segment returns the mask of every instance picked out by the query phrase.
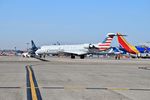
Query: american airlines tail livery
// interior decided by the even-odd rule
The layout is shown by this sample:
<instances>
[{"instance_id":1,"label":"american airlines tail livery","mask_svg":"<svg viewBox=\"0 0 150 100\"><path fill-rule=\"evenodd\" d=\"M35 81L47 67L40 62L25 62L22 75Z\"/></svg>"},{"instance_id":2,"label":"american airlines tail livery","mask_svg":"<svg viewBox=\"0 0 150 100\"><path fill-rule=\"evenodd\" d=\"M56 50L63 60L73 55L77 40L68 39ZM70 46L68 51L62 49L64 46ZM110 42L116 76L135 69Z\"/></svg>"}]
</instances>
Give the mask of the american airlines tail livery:
<instances>
[{"instance_id":1,"label":"american airlines tail livery","mask_svg":"<svg viewBox=\"0 0 150 100\"><path fill-rule=\"evenodd\" d=\"M104 51L110 48L112 46L110 46L114 36L115 36L115 33L108 33L105 39L102 43L94 44L85 44L69 45L53 45L43 46L35 52L37 56L38 54L41 57L48 54L57 54L61 53L68 54L70 55L72 59L75 59L75 56L80 56L81 59L84 59L85 55L92 53L93 50L97 49L99 51Z\"/></svg>"}]
</instances>

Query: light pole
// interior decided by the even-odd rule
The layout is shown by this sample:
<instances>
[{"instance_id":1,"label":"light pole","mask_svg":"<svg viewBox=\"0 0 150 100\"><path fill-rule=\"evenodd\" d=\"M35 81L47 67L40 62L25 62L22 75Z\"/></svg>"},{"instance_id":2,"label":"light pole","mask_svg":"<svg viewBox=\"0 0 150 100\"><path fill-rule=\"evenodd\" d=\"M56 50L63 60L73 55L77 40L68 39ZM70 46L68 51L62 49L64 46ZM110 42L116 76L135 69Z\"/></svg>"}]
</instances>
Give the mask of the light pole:
<instances>
[{"instance_id":1,"label":"light pole","mask_svg":"<svg viewBox=\"0 0 150 100\"><path fill-rule=\"evenodd\" d=\"M27 53L29 48L29 43L25 43L27 44Z\"/></svg>"},{"instance_id":2,"label":"light pole","mask_svg":"<svg viewBox=\"0 0 150 100\"><path fill-rule=\"evenodd\" d=\"M14 47L15 51L15 57L17 55L17 51L16 47Z\"/></svg>"}]
</instances>

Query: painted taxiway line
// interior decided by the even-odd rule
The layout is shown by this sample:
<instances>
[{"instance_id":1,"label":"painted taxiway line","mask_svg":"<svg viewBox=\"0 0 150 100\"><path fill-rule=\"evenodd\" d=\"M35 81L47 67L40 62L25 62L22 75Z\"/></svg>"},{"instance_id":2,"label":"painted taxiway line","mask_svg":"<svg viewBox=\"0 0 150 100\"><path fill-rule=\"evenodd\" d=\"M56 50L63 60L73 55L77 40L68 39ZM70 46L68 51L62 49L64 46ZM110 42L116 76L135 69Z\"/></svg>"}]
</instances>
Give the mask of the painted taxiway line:
<instances>
[{"instance_id":1,"label":"painted taxiway line","mask_svg":"<svg viewBox=\"0 0 150 100\"><path fill-rule=\"evenodd\" d=\"M26 82L27 86L27 100L42 100L42 99L39 88L38 89L38 85L35 77L34 72L31 66L26 66L26 74L27 72L26 76L26 80L27 84Z\"/></svg>"},{"instance_id":2,"label":"painted taxiway line","mask_svg":"<svg viewBox=\"0 0 150 100\"><path fill-rule=\"evenodd\" d=\"M148 89L140 88L142 89L138 88L109 88L105 87L107 88L103 87L105 88L101 87L103 88L97 87L89 87L75 86L68 86L62 87L64 86L60 87L62 86L54 87L56 86L52 87L40 87L44 89L49 89L54 90L52 89L56 90L54 89L58 90L56 89L60 90L58 89L63 90L84 90L82 89L91 90L112 90L116 91L114 90L119 91L150 91L150 89Z\"/></svg>"}]
</instances>

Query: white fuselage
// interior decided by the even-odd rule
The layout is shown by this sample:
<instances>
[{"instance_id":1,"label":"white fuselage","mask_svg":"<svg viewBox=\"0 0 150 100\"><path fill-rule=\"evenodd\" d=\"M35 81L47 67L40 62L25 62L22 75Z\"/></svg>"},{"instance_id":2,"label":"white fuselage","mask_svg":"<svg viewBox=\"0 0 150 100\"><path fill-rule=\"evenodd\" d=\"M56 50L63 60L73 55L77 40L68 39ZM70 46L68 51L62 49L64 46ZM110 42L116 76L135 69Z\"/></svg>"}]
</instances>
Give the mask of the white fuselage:
<instances>
[{"instance_id":1,"label":"white fuselage","mask_svg":"<svg viewBox=\"0 0 150 100\"><path fill-rule=\"evenodd\" d=\"M77 45L57 45L43 46L39 49L36 51L36 54L40 55L41 54L51 54L66 53L79 55L83 55L89 53L89 49L87 48L89 48L89 44L81 44Z\"/></svg>"},{"instance_id":2,"label":"white fuselage","mask_svg":"<svg viewBox=\"0 0 150 100\"><path fill-rule=\"evenodd\" d=\"M42 46L40 50L39 48L35 53L38 55L47 54L53 54L64 53L73 55L72 58L74 58L74 55L78 55L82 58L84 58L84 54L85 55L92 52L96 49L98 51L103 51L107 50L110 46L112 40L115 34L113 33L108 33L107 36L103 42L104 43L92 44L86 44L70 45L54 45L46 46Z\"/></svg>"}]
</instances>

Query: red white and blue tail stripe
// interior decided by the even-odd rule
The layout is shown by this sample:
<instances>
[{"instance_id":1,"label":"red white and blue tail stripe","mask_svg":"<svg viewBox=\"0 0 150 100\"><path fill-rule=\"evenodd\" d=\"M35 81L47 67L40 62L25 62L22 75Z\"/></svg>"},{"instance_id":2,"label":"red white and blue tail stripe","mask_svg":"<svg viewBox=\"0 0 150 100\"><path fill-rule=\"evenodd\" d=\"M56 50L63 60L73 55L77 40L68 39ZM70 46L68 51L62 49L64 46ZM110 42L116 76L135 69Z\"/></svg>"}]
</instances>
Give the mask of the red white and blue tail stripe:
<instances>
[{"instance_id":1,"label":"red white and blue tail stripe","mask_svg":"<svg viewBox=\"0 0 150 100\"><path fill-rule=\"evenodd\" d=\"M104 51L110 48L111 46L112 41L115 35L114 33L108 33L107 36L103 42L98 44L99 49L100 51Z\"/></svg>"}]
</instances>

